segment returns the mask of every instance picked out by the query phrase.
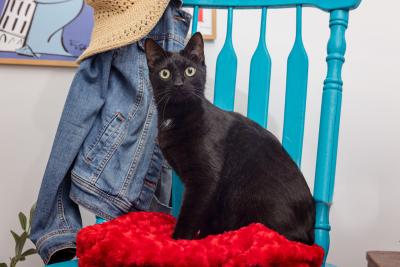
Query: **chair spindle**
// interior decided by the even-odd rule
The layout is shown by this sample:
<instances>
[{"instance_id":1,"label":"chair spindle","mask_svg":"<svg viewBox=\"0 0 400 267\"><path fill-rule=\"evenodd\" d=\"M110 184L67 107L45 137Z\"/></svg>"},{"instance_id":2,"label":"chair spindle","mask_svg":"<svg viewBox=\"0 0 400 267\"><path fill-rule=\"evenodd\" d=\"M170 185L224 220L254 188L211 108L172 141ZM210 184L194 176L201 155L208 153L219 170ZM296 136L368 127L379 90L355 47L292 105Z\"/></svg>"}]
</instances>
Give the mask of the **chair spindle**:
<instances>
[{"instance_id":1,"label":"chair spindle","mask_svg":"<svg viewBox=\"0 0 400 267\"><path fill-rule=\"evenodd\" d=\"M249 90L248 105L247 116L265 128L267 127L269 95L270 89L271 65L271 60L266 43L266 30L267 8L263 6L260 27L260 35L258 45L252 57L250 67Z\"/></svg>"},{"instance_id":2,"label":"chair spindle","mask_svg":"<svg viewBox=\"0 0 400 267\"><path fill-rule=\"evenodd\" d=\"M237 62L237 57L233 46L232 39L233 10L232 7L228 8L227 30L225 42L223 47L218 56L216 66L216 73L214 91L214 104L223 109L229 111L233 111L234 107L235 89L236 84Z\"/></svg>"},{"instance_id":3,"label":"chair spindle","mask_svg":"<svg viewBox=\"0 0 400 267\"><path fill-rule=\"evenodd\" d=\"M335 177L338 141L343 83L341 77L342 67L345 60L344 56L346 49L345 33L348 25L349 10L335 10L330 12L330 38L328 42L327 53L328 51L327 62L328 68L323 90L321 112L318 145L315 181L314 192L314 196L316 203L316 214L315 237L316 243L324 248L326 256L328 254L330 238L329 235L330 228L329 219L329 212L332 201Z\"/></svg>"},{"instance_id":4,"label":"chair spindle","mask_svg":"<svg viewBox=\"0 0 400 267\"><path fill-rule=\"evenodd\" d=\"M197 32L198 24L199 10L199 6L194 6L193 11L192 28L192 34L196 33Z\"/></svg>"},{"instance_id":5,"label":"chair spindle","mask_svg":"<svg viewBox=\"0 0 400 267\"><path fill-rule=\"evenodd\" d=\"M308 57L302 41L302 8L299 4L296 8L296 35L294 44L288 58L287 65L286 90L283 136L282 141L283 145L297 165L301 166L301 161L305 118L308 76Z\"/></svg>"}]
</instances>

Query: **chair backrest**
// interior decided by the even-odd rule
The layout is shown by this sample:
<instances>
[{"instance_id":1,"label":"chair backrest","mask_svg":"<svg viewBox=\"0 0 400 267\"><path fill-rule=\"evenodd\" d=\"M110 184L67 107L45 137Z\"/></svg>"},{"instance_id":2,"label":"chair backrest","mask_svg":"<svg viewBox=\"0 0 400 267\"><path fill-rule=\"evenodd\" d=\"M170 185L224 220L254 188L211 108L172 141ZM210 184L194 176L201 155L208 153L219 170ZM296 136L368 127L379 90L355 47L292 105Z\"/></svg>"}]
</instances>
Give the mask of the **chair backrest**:
<instances>
[{"instance_id":1,"label":"chair backrest","mask_svg":"<svg viewBox=\"0 0 400 267\"><path fill-rule=\"evenodd\" d=\"M315 7L330 13L330 38L328 42L328 55L326 59L328 66L327 75L324 81L321 112L314 189L314 196L316 204L315 242L324 248L326 258L329 248L329 211L332 200L334 186L341 105L342 85L341 73L346 47L345 34L348 24L349 10L354 9L360 4L361 0L184 0L184 6L193 8L192 34L197 31L198 17L199 8L221 8L228 9L226 38L224 45L217 58L215 81L214 104L225 110L232 111L234 106L237 65L237 59L233 45L232 36L232 26L234 9L260 9L261 15L260 36L258 45L253 55L250 66L249 94L247 116L261 125L267 128L267 121L271 71L271 59L267 48L265 35L267 10L271 8L284 8L289 7L296 8L296 36L294 44L288 58L287 65L285 107L282 143L295 162L300 166L302 154L308 75L308 57L302 42L302 6L308 6ZM173 215L178 216L182 198L183 187L177 176L174 173L173 186Z\"/></svg>"}]
</instances>

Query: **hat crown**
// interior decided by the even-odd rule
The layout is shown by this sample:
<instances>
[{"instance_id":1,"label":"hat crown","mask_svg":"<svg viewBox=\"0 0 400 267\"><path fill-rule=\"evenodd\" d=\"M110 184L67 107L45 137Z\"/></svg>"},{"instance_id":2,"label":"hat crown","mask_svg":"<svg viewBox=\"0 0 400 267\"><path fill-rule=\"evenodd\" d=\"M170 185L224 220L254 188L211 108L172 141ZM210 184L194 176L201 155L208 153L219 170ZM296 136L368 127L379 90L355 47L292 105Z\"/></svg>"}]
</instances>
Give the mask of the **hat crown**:
<instances>
[{"instance_id":1,"label":"hat crown","mask_svg":"<svg viewBox=\"0 0 400 267\"><path fill-rule=\"evenodd\" d=\"M117 13L123 12L131 8L134 8L135 4L137 4L137 2L141 2L141 0L86 0L87 4L91 6L95 11L99 11L111 13L114 13L119 12Z\"/></svg>"},{"instance_id":2,"label":"hat crown","mask_svg":"<svg viewBox=\"0 0 400 267\"><path fill-rule=\"evenodd\" d=\"M145 37L154 27L162 16L170 1L171 0L85 0L87 4L93 8L94 23L90 42L89 46L79 58L78 61L80 62L84 59L96 54L133 43Z\"/></svg>"}]
</instances>

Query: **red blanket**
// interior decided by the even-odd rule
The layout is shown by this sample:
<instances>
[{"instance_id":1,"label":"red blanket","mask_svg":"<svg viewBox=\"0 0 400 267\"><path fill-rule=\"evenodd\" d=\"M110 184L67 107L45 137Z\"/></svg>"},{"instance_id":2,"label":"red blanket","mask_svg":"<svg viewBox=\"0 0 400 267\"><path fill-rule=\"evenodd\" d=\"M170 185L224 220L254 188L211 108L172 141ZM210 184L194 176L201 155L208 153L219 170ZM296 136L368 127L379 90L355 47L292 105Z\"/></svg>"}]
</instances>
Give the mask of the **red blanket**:
<instances>
[{"instance_id":1,"label":"red blanket","mask_svg":"<svg viewBox=\"0 0 400 267\"><path fill-rule=\"evenodd\" d=\"M301 243L289 241L284 237L260 224L252 224L237 230L199 240L173 240L171 236L176 220L171 216L160 213L144 212L135 212L120 217L112 221L101 224L86 227L79 232L77 238L77 253L80 267L95 267L108 266L112 267L133 266L185 266L189 267L218 266L258 266L301 267L320 267L323 259L323 249L316 245L308 246Z\"/></svg>"}]
</instances>

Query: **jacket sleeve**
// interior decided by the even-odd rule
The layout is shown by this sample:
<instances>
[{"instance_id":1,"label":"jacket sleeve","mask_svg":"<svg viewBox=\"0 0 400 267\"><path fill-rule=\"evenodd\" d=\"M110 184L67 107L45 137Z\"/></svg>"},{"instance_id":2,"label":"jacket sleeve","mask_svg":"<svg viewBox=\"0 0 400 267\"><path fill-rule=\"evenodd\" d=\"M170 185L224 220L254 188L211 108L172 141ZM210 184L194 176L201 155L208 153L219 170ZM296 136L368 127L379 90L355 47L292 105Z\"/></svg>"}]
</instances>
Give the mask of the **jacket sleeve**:
<instances>
[{"instance_id":1,"label":"jacket sleeve","mask_svg":"<svg viewBox=\"0 0 400 267\"><path fill-rule=\"evenodd\" d=\"M63 110L44 175L41 186L32 223L32 228L30 238L35 244L39 254L46 264L56 252L59 259L61 251L68 251L68 258L74 257L70 252L76 248L75 242L76 234L82 225L81 218L78 206L69 198L70 178L70 170L81 147L105 101L104 97L107 86L113 51L91 57L82 62L74 78Z\"/></svg>"}]
</instances>

